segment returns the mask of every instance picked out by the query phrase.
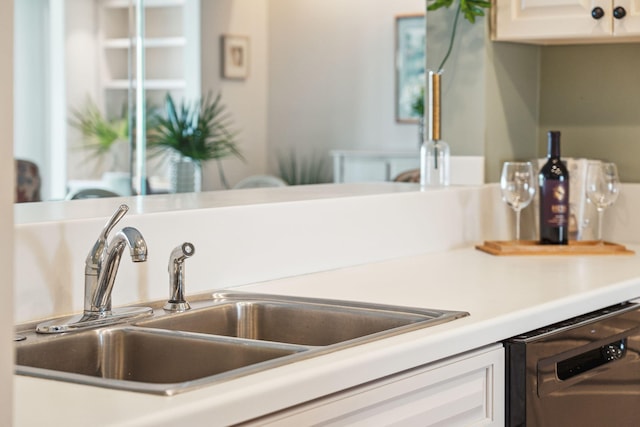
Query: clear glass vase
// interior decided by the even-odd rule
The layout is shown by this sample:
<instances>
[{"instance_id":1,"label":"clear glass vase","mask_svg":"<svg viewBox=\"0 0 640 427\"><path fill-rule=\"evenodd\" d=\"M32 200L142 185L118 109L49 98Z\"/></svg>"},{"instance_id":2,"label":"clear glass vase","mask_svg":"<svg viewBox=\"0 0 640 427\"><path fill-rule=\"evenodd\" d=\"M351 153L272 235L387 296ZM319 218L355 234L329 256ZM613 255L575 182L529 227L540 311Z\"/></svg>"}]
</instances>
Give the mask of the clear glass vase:
<instances>
[{"instance_id":1,"label":"clear glass vase","mask_svg":"<svg viewBox=\"0 0 640 427\"><path fill-rule=\"evenodd\" d=\"M443 187L450 185L450 150L449 146L446 142L438 140L430 140L422 145L420 155L420 182L421 188L434 187Z\"/></svg>"}]
</instances>

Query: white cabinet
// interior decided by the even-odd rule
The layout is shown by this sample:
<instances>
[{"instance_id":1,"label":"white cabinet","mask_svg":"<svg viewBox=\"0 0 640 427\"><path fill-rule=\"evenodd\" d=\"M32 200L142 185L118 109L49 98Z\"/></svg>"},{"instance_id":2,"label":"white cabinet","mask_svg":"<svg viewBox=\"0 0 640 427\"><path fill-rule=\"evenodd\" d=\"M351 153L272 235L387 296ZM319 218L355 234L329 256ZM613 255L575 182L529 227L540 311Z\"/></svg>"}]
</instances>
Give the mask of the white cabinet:
<instances>
[{"instance_id":1,"label":"white cabinet","mask_svg":"<svg viewBox=\"0 0 640 427\"><path fill-rule=\"evenodd\" d=\"M353 182L391 181L398 175L409 170L419 168L419 150L413 151L374 151L370 150L366 151L356 150L334 150L330 152L333 158L333 170L334 182L338 183Z\"/></svg>"},{"instance_id":2,"label":"white cabinet","mask_svg":"<svg viewBox=\"0 0 640 427\"><path fill-rule=\"evenodd\" d=\"M640 0L494 0L492 10L492 35L495 40L504 41L515 41L545 44L640 41Z\"/></svg>"},{"instance_id":3,"label":"white cabinet","mask_svg":"<svg viewBox=\"0 0 640 427\"><path fill-rule=\"evenodd\" d=\"M416 178L419 179L419 150L413 151L402 151L370 150L366 151L358 150L332 150L331 154L333 158L333 175L335 183L372 182L391 181L404 172L417 172ZM484 183L484 156L451 156L451 185L480 185Z\"/></svg>"},{"instance_id":4,"label":"white cabinet","mask_svg":"<svg viewBox=\"0 0 640 427\"><path fill-rule=\"evenodd\" d=\"M327 426L375 426L388 425L417 426L444 425L452 427L459 426L504 426L504 351L502 345L494 345L389 377L304 404L255 420L245 425L264 426L272 425L283 426L320 425Z\"/></svg>"}]
</instances>

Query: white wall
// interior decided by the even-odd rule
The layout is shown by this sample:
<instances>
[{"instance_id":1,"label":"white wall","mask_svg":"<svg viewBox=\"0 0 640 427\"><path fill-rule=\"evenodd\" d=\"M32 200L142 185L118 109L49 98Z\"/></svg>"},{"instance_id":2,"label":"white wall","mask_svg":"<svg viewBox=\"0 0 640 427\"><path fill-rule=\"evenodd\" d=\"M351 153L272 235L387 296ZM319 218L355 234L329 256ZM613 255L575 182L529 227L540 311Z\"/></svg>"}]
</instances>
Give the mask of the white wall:
<instances>
[{"instance_id":1,"label":"white wall","mask_svg":"<svg viewBox=\"0 0 640 427\"><path fill-rule=\"evenodd\" d=\"M49 9L47 3L42 1L27 0L18 2L15 8L16 21L23 24L15 26L16 33L15 42L15 82L14 86L15 98L15 157L35 162L39 167L42 176L49 176L52 172L49 166L49 109L48 99L49 87L48 46L46 42L49 28L48 13ZM44 198L48 198L50 194L50 180L43 180L41 193Z\"/></svg>"},{"instance_id":2,"label":"white wall","mask_svg":"<svg viewBox=\"0 0 640 427\"><path fill-rule=\"evenodd\" d=\"M425 11L425 0L270 0L269 17L269 135L268 150L273 171L278 150L286 152L295 147L297 154L315 152L328 157L330 149L383 149L410 150L418 148L417 125L396 123L394 108L395 79L394 74L395 15L420 13Z\"/></svg>"},{"instance_id":3,"label":"white wall","mask_svg":"<svg viewBox=\"0 0 640 427\"><path fill-rule=\"evenodd\" d=\"M0 301L13 301L13 214L14 182L13 145L9 141L13 141L13 60L13 21L14 9L12 0L0 2L0 70L0 127L5 141L0 144L0 237L0 269L3 279L0 288ZM0 426L12 426L13 380L13 304L5 304L0 313Z\"/></svg>"},{"instance_id":4,"label":"white wall","mask_svg":"<svg viewBox=\"0 0 640 427\"><path fill-rule=\"evenodd\" d=\"M350 0L346 2L338 0L271 0L264 2L245 0L202 0L202 92L209 90L220 91L240 130L239 140L246 162L231 158L223 160L224 169L231 184L251 174L278 173L275 164L277 153L295 147L298 153L317 153L329 162L329 149L417 149L417 124L396 124L394 109L395 80L394 71L395 15L424 12L424 0ZM225 80L220 77L220 34L244 35L250 37L250 72L248 79L239 81ZM205 166L203 189L221 189L214 161Z\"/></svg>"},{"instance_id":5,"label":"white wall","mask_svg":"<svg viewBox=\"0 0 640 427\"><path fill-rule=\"evenodd\" d=\"M65 0L63 13L65 22L63 44L60 51L60 56L65 59L62 63L64 73L61 83L63 87L64 101L62 108L65 116L63 120L65 135L67 169L66 177L71 180L84 179L98 179L103 171L111 166L109 162L97 162L95 158L89 157L89 151L81 148L83 143L80 131L67 125L72 110L82 110L89 98L99 106L103 105L105 96L99 85L98 56L100 52L97 37L97 14L95 1L79 0ZM124 152L125 164L128 164L128 154Z\"/></svg>"},{"instance_id":6,"label":"white wall","mask_svg":"<svg viewBox=\"0 0 640 427\"><path fill-rule=\"evenodd\" d=\"M268 40L267 1L243 0L201 0L201 26L202 32L201 45L202 53L201 58L202 92L222 93L222 102L226 105L234 120L234 128L240 131L238 135L239 148L245 158L244 162L235 157L228 157L222 161L224 170L230 185L249 175L265 173L266 169L267 131L267 116ZM249 36L249 76L244 80L221 79L221 38L222 34ZM210 162L205 165L203 173L203 190L223 189L218 176L217 162Z\"/></svg>"},{"instance_id":7,"label":"white wall","mask_svg":"<svg viewBox=\"0 0 640 427\"><path fill-rule=\"evenodd\" d=\"M15 92L15 156L31 160L38 165L43 176L41 193L44 200L64 197L68 171L72 178L88 175L87 169L93 165L86 166L86 155L79 159L80 151L72 149L67 152L67 97L71 107L78 108L88 95L96 98L96 83L95 60L90 59L95 50L95 36L91 44L82 43L83 35L78 28L94 25L93 1L84 0L25 0L16 3L16 17ZM65 55L65 51L83 52L82 55ZM67 36L65 32L65 24L69 26ZM70 167L66 167L68 159Z\"/></svg>"}]
</instances>

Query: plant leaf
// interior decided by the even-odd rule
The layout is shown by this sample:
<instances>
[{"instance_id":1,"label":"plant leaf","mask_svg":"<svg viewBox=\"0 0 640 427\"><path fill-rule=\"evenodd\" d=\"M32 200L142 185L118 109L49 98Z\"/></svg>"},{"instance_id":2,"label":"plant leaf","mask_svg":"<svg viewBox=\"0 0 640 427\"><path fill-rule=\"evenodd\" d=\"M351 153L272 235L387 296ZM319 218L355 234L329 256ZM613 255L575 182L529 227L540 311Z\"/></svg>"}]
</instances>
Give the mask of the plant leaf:
<instances>
[{"instance_id":1,"label":"plant leaf","mask_svg":"<svg viewBox=\"0 0 640 427\"><path fill-rule=\"evenodd\" d=\"M128 138L128 125L126 116L111 120L106 119L91 98L87 98L83 109L73 109L71 112L70 125L78 129L82 133L84 146L95 152L95 155L100 155L108 152L113 144L117 141Z\"/></svg>"},{"instance_id":2,"label":"plant leaf","mask_svg":"<svg viewBox=\"0 0 640 427\"><path fill-rule=\"evenodd\" d=\"M428 5L427 10L432 11L439 9L443 7L449 8L452 4L454 0L433 0L432 4Z\"/></svg>"},{"instance_id":3,"label":"plant leaf","mask_svg":"<svg viewBox=\"0 0 640 427\"><path fill-rule=\"evenodd\" d=\"M458 0L460 4L462 15L471 23L475 23L476 17L485 16L484 9L489 9L491 6L491 2L486 0ZM427 11L434 11L444 7L449 8L453 5L453 0L433 0L427 7Z\"/></svg>"},{"instance_id":4,"label":"plant leaf","mask_svg":"<svg viewBox=\"0 0 640 427\"><path fill-rule=\"evenodd\" d=\"M232 123L231 117L222 103L220 93L213 98L211 92L198 101L190 102L182 101L178 107L169 93L165 98L165 111L166 117L156 117L157 125L149 139L149 147L161 149L155 152L176 152L184 156L200 162L227 157L232 155L244 160L236 142L237 132L230 130Z\"/></svg>"}]
</instances>

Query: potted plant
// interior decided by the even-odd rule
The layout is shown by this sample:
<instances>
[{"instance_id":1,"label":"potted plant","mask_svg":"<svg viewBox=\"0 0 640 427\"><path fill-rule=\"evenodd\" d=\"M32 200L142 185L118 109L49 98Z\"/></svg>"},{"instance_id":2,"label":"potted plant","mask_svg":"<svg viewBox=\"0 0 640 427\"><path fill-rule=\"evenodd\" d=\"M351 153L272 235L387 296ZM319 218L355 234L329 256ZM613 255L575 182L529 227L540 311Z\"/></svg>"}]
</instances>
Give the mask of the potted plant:
<instances>
[{"instance_id":1,"label":"potted plant","mask_svg":"<svg viewBox=\"0 0 640 427\"><path fill-rule=\"evenodd\" d=\"M130 142L130 128L135 129L135 117L131 118L133 125L129 125L129 109L126 104L122 107L121 114L117 117L109 119L102 113L91 97L87 97L85 104L81 109L72 109L69 124L81 132L83 139L82 147L90 152L90 157L97 158L98 162L95 167L104 171L101 179L109 181L117 181L118 190L119 194L129 194L131 190L130 173L131 169L130 160L130 152L135 149L135 140ZM156 125L157 107L147 101L145 117L147 129L153 130ZM103 167L104 159L110 160L109 164ZM133 148L129 145L133 143Z\"/></svg>"},{"instance_id":2,"label":"potted plant","mask_svg":"<svg viewBox=\"0 0 640 427\"><path fill-rule=\"evenodd\" d=\"M120 117L113 119L107 119L100 110L92 99L89 96L84 106L80 109L74 109L70 112L72 116L68 123L78 129L81 133L83 137L83 147L90 151L92 157L97 157L101 164L106 156L112 159L111 163L107 168L112 171L119 170L128 170L128 166L126 162L122 163L124 159L119 154L115 146L119 143L126 143L129 138L129 130L126 107Z\"/></svg>"},{"instance_id":3,"label":"potted plant","mask_svg":"<svg viewBox=\"0 0 640 427\"><path fill-rule=\"evenodd\" d=\"M305 185L325 183L331 182L330 175L327 169L326 157L318 156L312 153L310 156L305 158L297 155L295 149L290 149L286 154L280 153L277 159L278 169L280 178L289 185Z\"/></svg>"},{"instance_id":4,"label":"potted plant","mask_svg":"<svg viewBox=\"0 0 640 427\"><path fill-rule=\"evenodd\" d=\"M171 184L173 192L182 192L199 191L201 187L201 171L202 163L212 160L217 160L220 179L225 188L229 188L220 160L231 155L243 159L236 142L236 133L230 130L231 118L221 100L220 93L214 98L210 92L205 97L197 101L189 102L183 101L178 107L169 93L165 98L165 116L157 116L157 124L148 135L148 147L171 156Z\"/></svg>"}]
</instances>

